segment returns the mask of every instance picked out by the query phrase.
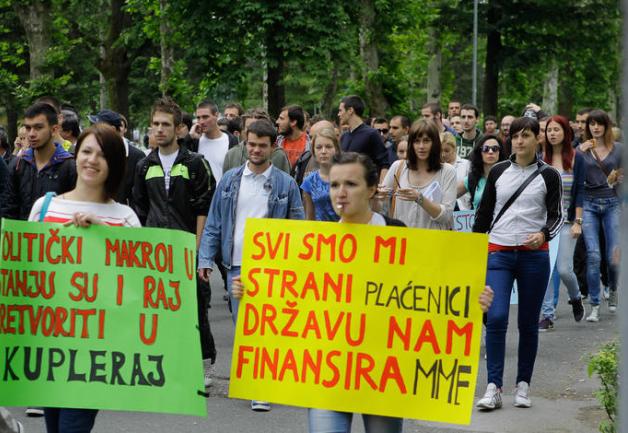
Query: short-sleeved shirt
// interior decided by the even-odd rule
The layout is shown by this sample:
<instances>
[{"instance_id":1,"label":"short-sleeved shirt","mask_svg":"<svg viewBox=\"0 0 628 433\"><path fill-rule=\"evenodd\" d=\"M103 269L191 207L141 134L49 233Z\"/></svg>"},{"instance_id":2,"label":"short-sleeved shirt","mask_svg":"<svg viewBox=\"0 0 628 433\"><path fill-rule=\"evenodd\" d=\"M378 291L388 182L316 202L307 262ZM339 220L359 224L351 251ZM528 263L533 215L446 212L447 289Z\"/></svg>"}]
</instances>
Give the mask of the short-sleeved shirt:
<instances>
[{"instance_id":1,"label":"short-sleeved shirt","mask_svg":"<svg viewBox=\"0 0 628 433\"><path fill-rule=\"evenodd\" d=\"M291 167L294 168L297 161L301 155L306 149L307 139L307 135L304 131L300 137L295 140L291 140L285 137L282 143L283 148L289 161Z\"/></svg>"},{"instance_id":2,"label":"short-sleeved shirt","mask_svg":"<svg viewBox=\"0 0 628 433\"><path fill-rule=\"evenodd\" d=\"M93 214L105 224L111 226L141 227L140 221L134 211L128 206L112 201L105 203L99 203L71 200L66 199L61 196L51 198L49 206L43 218L43 222L61 223L65 223L72 220L74 213L89 213ZM29 217L29 221L38 221L42 220L40 213L47 196L43 196L37 200L34 204Z\"/></svg>"},{"instance_id":3,"label":"short-sleeved shirt","mask_svg":"<svg viewBox=\"0 0 628 433\"><path fill-rule=\"evenodd\" d=\"M320 172L317 170L308 175L304 180L301 186L302 190L310 195L314 206L316 221L338 221L339 217L334 210L329 196L330 184L321 178Z\"/></svg>"}]
</instances>

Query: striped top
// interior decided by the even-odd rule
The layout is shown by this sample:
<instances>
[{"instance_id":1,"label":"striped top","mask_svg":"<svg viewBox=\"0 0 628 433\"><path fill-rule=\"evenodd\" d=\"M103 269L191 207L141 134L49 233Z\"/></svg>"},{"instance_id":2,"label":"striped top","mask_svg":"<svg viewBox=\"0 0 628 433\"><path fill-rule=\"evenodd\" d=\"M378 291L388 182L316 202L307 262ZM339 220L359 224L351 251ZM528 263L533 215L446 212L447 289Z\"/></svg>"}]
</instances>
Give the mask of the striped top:
<instances>
[{"instance_id":1,"label":"striped top","mask_svg":"<svg viewBox=\"0 0 628 433\"><path fill-rule=\"evenodd\" d=\"M563 191L562 199L563 207L564 212L569 209L571 204L572 196L572 190L574 181L574 177L573 172L560 171L561 176Z\"/></svg>"},{"instance_id":2,"label":"striped top","mask_svg":"<svg viewBox=\"0 0 628 433\"><path fill-rule=\"evenodd\" d=\"M61 223L65 223L71 221L74 213L89 213L93 214L107 225L112 226L141 227L140 221L134 211L128 206L112 201L108 203L99 203L69 200L59 196L52 198L47 211L42 222ZM42 196L34 204L29 217L28 221L40 221L40 213L46 196Z\"/></svg>"}]
</instances>

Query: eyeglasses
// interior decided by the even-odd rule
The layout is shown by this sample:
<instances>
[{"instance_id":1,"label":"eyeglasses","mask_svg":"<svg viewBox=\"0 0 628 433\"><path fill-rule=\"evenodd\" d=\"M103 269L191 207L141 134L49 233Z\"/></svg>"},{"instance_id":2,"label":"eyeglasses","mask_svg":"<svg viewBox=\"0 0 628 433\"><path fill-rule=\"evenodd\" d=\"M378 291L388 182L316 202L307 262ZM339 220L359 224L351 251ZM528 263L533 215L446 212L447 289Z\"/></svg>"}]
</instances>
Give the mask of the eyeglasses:
<instances>
[{"instance_id":1,"label":"eyeglasses","mask_svg":"<svg viewBox=\"0 0 628 433\"><path fill-rule=\"evenodd\" d=\"M499 153L500 149L501 148L497 145L489 146L491 145L483 145L482 148L482 153L487 153L491 152L495 153Z\"/></svg>"},{"instance_id":2,"label":"eyeglasses","mask_svg":"<svg viewBox=\"0 0 628 433\"><path fill-rule=\"evenodd\" d=\"M387 134L389 131L389 129L385 129L386 128L382 129L378 129L379 133L383 135Z\"/></svg>"}]
</instances>

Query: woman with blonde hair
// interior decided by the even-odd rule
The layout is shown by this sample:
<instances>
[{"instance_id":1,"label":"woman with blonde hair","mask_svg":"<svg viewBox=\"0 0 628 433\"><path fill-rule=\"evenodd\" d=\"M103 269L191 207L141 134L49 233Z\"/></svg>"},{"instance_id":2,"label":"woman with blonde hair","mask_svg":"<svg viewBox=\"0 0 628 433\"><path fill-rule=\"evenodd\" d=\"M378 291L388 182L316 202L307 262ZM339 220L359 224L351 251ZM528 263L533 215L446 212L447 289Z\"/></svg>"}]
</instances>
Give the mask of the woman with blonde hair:
<instances>
[{"instance_id":1,"label":"woman with blonde hair","mask_svg":"<svg viewBox=\"0 0 628 433\"><path fill-rule=\"evenodd\" d=\"M312 172L306 176L301 185L304 208L306 219L310 220L325 221L338 221L339 217L333 208L329 196L329 173L334 156L339 155L341 151L335 131L329 128L325 128L315 133L317 134L313 137L312 146L313 157L319 169Z\"/></svg>"},{"instance_id":2,"label":"woman with blonde hair","mask_svg":"<svg viewBox=\"0 0 628 433\"><path fill-rule=\"evenodd\" d=\"M457 154L457 147L454 135L446 131L441 134L441 138L442 152L441 150L442 161L450 164L456 169L456 180L457 184L464 181L464 179L468 176L470 169L470 160L461 158ZM470 194L466 193L458 198L456 204L456 210L466 210L471 209Z\"/></svg>"}]
</instances>

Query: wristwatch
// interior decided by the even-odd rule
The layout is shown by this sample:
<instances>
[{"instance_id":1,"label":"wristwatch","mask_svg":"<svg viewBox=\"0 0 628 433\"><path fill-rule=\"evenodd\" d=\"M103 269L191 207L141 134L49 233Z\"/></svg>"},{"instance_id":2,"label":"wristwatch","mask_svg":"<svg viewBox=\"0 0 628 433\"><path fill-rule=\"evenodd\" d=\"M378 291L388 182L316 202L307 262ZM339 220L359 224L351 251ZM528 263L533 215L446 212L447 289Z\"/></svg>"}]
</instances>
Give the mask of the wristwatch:
<instances>
[{"instance_id":1,"label":"wristwatch","mask_svg":"<svg viewBox=\"0 0 628 433\"><path fill-rule=\"evenodd\" d=\"M423 195L420 191L418 194L417 200L416 201L419 206L422 206L424 199Z\"/></svg>"},{"instance_id":2,"label":"wristwatch","mask_svg":"<svg viewBox=\"0 0 628 433\"><path fill-rule=\"evenodd\" d=\"M581 218L575 218L574 223L580 225L582 225L583 221L583 219Z\"/></svg>"}]
</instances>

